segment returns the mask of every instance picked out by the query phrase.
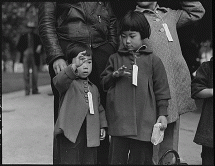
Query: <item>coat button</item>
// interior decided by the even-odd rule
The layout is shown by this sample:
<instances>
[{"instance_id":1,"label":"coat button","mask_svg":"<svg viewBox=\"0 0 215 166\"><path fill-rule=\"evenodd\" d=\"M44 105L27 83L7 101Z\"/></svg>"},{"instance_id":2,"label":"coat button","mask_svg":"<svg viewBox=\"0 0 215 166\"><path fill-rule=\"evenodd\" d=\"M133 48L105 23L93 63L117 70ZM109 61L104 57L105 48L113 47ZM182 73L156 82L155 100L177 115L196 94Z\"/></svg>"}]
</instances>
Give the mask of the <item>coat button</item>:
<instances>
[{"instance_id":1,"label":"coat button","mask_svg":"<svg viewBox=\"0 0 215 166\"><path fill-rule=\"evenodd\" d=\"M87 82L85 81L82 83L87 84Z\"/></svg>"},{"instance_id":2,"label":"coat button","mask_svg":"<svg viewBox=\"0 0 215 166\"><path fill-rule=\"evenodd\" d=\"M88 98L88 95L87 94L83 95L86 97L84 98Z\"/></svg>"},{"instance_id":3,"label":"coat button","mask_svg":"<svg viewBox=\"0 0 215 166\"><path fill-rule=\"evenodd\" d=\"M162 28L161 27L160 32L164 32L164 28Z\"/></svg>"},{"instance_id":4,"label":"coat button","mask_svg":"<svg viewBox=\"0 0 215 166\"><path fill-rule=\"evenodd\" d=\"M99 2L100 6L102 3L103 2Z\"/></svg>"},{"instance_id":5,"label":"coat button","mask_svg":"<svg viewBox=\"0 0 215 166\"><path fill-rule=\"evenodd\" d=\"M134 65L134 62L132 60L131 65Z\"/></svg>"},{"instance_id":6,"label":"coat button","mask_svg":"<svg viewBox=\"0 0 215 166\"><path fill-rule=\"evenodd\" d=\"M83 91L86 93L89 91L86 89Z\"/></svg>"},{"instance_id":7,"label":"coat button","mask_svg":"<svg viewBox=\"0 0 215 166\"><path fill-rule=\"evenodd\" d=\"M156 18L155 21L159 22L161 20L158 18Z\"/></svg>"},{"instance_id":8,"label":"coat button","mask_svg":"<svg viewBox=\"0 0 215 166\"><path fill-rule=\"evenodd\" d=\"M86 86L85 84L84 88L88 88L87 84Z\"/></svg>"},{"instance_id":9,"label":"coat button","mask_svg":"<svg viewBox=\"0 0 215 166\"><path fill-rule=\"evenodd\" d=\"M84 101L87 103L90 101L86 100Z\"/></svg>"},{"instance_id":10,"label":"coat button","mask_svg":"<svg viewBox=\"0 0 215 166\"><path fill-rule=\"evenodd\" d=\"M156 9L155 13L158 14L158 11Z\"/></svg>"}]
</instances>

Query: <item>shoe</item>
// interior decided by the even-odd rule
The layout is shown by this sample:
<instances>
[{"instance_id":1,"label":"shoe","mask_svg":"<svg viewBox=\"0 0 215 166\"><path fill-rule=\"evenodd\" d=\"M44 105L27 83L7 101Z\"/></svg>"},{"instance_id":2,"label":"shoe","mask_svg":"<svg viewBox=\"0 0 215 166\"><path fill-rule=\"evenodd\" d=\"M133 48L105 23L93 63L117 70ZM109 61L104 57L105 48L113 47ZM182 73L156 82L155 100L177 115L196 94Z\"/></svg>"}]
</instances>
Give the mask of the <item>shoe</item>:
<instances>
[{"instance_id":1,"label":"shoe","mask_svg":"<svg viewBox=\"0 0 215 166\"><path fill-rule=\"evenodd\" d=\"M25 95L28 96L30 95L30 91L25 91Z\"/></svg>"},{"instance_id":2,"label":"shoe","mask_svg":"<svg viewBox=\"0 0 215 166\"><path fill-rule=\"evenodd\" d=\"M47 94L49 95L47 96L53 96L53 93L51 92Z\"/></svg>"},{"instance_id":3,"label":"shoe","mask_svg":"<svg viewBox=\"0 0 215 166\"><path fill-rule=\"evenodd\" d=\"M40 94L40 92L36 91L37 92L32 92L32 94Z\"/></svg>"}]
</instances>

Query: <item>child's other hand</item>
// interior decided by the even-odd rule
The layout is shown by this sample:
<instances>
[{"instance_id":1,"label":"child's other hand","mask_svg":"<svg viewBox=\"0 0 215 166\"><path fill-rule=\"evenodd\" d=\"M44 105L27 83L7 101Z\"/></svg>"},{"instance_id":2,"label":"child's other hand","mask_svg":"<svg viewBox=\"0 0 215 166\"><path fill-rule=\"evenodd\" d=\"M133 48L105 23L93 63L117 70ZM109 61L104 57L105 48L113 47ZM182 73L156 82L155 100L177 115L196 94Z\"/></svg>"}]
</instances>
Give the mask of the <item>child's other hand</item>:
<instances>
[{"instance_id":1,"label":"child's other hand","mask_svg":"<svg viewBox=\"0 0 215 166\"><path fill-rule=\"evenodd\" d=\"M159 116L157 120L157 123L161 123L161 127L160 128L161 130L165 130L167 127L167 118L164 116Z\"/></svg>"},{"instance_id":2,"label":"child's other hand","mask_svg":"<svg viewBox=\"0 0 215 166\"><path fill-rule=\"evenodd\" d=\"M81 65L87 61L87 58L85 57L86 51L87 50L80 52L75 59L75 62L74 62L77 68L81 66Z\"/></svg>"},{"instance_id":3,"label":"child's other hand","mask_svg":"<svg viewBox=\"0 0 215 166\"><path fill-rule=\"evenodd\" d=\"M104 140L106 135L106 133L105 129L101 128L103 129L100 129L100 140Z\"/></svg>"},{"instance_id":4,"label":"child's other hand","mask_svg":"<svg viewBox=\"0 0 215 166\"><path fill-rule=\"evenodd\" d=\"M125 70L127 67L126 68L123 64L123 66L121 66L118 70L113 72L113 76L116 77L125 76L126 75L130 75L131 73L130 72L126 72Z\"/></svg>"}]
</instances>

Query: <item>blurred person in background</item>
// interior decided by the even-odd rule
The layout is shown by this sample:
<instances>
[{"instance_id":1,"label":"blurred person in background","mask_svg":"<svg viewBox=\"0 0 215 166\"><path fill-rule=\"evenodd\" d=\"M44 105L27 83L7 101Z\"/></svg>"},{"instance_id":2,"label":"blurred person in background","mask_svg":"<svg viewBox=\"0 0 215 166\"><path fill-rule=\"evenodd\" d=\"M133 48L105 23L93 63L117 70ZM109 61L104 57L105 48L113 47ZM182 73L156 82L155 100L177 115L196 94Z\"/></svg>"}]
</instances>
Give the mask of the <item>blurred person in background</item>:
<instances>
[{"instance_id":1,"label":"blurred person in background","mask_svg":"<svg viewBox=\"0 0 215 166\"><path fill-rule=\"evenodd\" d=\"M35 23L33 22L28 22L27 24L28 32L22 35L19 40L17 46L17 50L21 53L20 62L23 63L24 74L25 90L25 94L26 96L30 95L30 68L32 71L32 94L40 94L40 92L38 90L38 73L40 62L40 55L42 48L42 44L40 38L34 31L36 27Z\"/></svg>"},{"instance_id":2,"label":"blurred person in background","mask_svg":"<svg viewBox=\"0 0 215 166\"><path fill-rule=\"evenodd\" d=\"M213 53L212 44L210 40L205 40L207 41L204 41L200 43L200 47L199 54L200 54L199 57L200 59L199 58L200 64L201 64L206 61L210 61L210 60L213 55Z\"/></svg>"}]
</instances>

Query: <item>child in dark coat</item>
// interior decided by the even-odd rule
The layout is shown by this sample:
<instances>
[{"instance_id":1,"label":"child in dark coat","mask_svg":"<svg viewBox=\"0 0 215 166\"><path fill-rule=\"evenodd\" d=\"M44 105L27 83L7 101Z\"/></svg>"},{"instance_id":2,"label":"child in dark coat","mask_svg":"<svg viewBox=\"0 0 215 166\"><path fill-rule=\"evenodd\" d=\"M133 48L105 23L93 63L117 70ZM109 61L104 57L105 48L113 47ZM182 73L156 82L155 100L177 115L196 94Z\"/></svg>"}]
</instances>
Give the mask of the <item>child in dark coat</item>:
<instances>
[{"instance_id":1,"label":"child in dark coat","mask_svg":"<svg viewBox=\"0 0 215 166\"><path fill-rule=\"evenodd\" d=\"M212 57L211 60L206 62L203 62L199 68L197 70L196 75L192 81L191 87L192 97L192 98L197 99L199 98L204 99L201 116L200 119L195 136L194 141L196 143L200 145L202 145L202 165L214 165L214 161L213 134L213 110L213 59Z\"/></svg>"},{"instance_id":2,"label":"child in dark coat","mask_svg":"<svg viewBox=\"0 0 215 166\"><path fill-rule=\"evenodd\" d=\"M153 144L150 141L154 124L157 123L161 123L161 130L164 130L167 126L167 118L166 120L167 113L168 101L170 98L170 94L169 87L165 70L160 58L153 54L149 46L145 45L144 40L145 38L149 38L150 34L150 26L144 15L140 12L129 11L120 22L120 34L124 48L112 55L110 57L105 70L101 75L102 79L102 84L105 91L107 91L107 102L106 109L108 125L108 133L111 137L109 157L109 164L143 164L152 165Z\"/></svg>"},{"instance_id":3,"label":"child in dark coat","mask_svg":"<svg viewBox=\"0 0 215 166\"><path fill-rule=\"evenodd\" d=\"M60 95L60 101L59 114L54 129L55 141L57 141L58 147L59 152L60 164L97 164L97 148L100 144L100 140L104 139L106 135L104 127L107 127L107 123L105 115L105 111L100 103L100 99L98 89L93 83L89 81L88 77L92 70L92 53L90 48L85 45L80 43L77 43L68 47L67 55L68 59L68 66L53 78L53 82Z\"/></svg>"}]
</instances>

